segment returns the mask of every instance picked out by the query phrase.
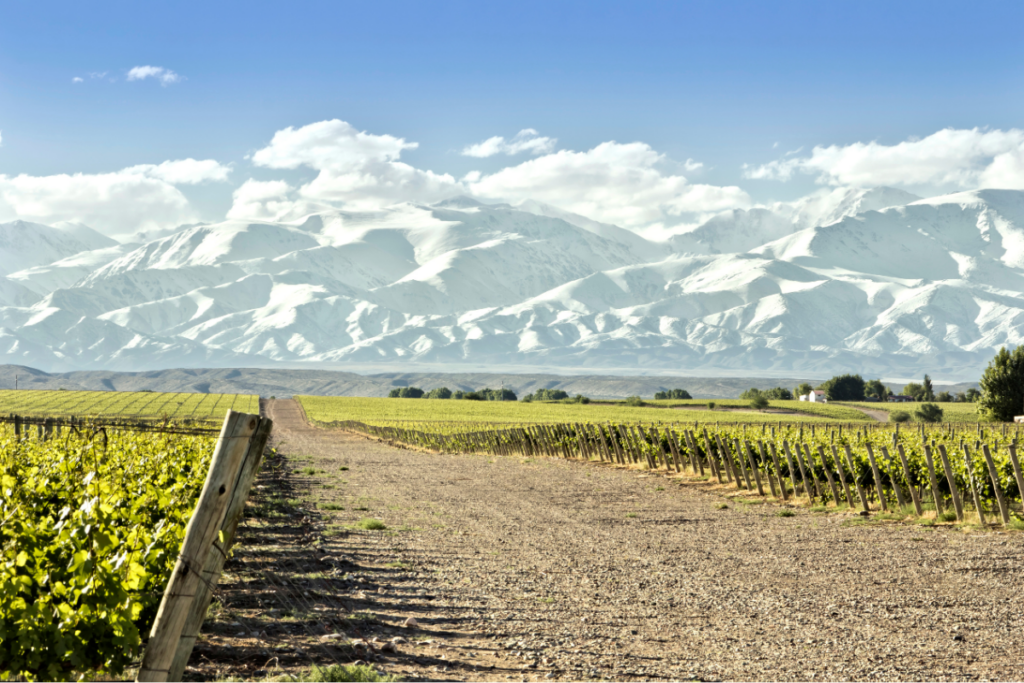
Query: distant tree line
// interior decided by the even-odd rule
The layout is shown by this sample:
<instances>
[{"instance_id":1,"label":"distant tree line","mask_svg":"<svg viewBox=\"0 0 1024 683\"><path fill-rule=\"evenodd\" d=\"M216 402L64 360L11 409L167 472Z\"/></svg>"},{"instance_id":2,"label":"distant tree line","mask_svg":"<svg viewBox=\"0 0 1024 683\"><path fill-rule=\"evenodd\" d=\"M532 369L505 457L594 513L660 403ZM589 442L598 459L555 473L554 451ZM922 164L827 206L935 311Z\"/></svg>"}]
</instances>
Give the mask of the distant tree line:
<instances>
[{"instance_id":1,"label":"distant tree line","mask_svg":"<svg viewBox=\"0 0 1024 683\"><path fill-rule=\"evenodd\" d=\"M687 390L677 388L669 390L656 392L654 395L654 400L690 400L692 397Z\"/></svg>"},{"instance_id":2,"label":"distant tree line","mask_svg":"<svg viewBox=\"0 0 1024 683\"><path fill-rule=\"evenodd\" d=\"M446 387L440 387L427 392L417 387L393 388L388 394L388 398L417 398L440 399L472 400L481 401L516 401L518 396L510 389L493 389L487 388L466 392L460 390L452 391Z\"/></svg>"},{"instance_id":3,"label":"distant tree line","mask_svg":"<svg viewBox=\"0 0 1024 683\"><path fill-rule=\"evenodd\" d=\"M547 402L576 403L589 404L590 400L588 397L578 394L574 397L570 397L568 393L562 390L541 388L530 394L528 394L521 399L524 402L542 401Z\"/></svg>"}]
</instances>

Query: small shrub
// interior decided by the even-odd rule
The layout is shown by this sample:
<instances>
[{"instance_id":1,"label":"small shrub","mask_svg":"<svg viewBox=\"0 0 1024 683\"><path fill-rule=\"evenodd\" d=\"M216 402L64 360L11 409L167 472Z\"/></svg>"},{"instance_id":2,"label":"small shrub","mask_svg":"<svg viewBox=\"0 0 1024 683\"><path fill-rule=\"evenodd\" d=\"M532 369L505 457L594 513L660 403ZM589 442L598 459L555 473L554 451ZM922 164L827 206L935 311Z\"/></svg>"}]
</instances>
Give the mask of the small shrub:
<instances>
[{"instance_id":1,"label":"small shrub","mask_svg":"<svg viewBox=\"0 0 1024 683\"><path fill-rule=\"evenodd\" d=\"M379 520L371 518L363 518L357 522L355 526L358 528L366 530L383 530L387 528L385 524Z\"/></svg>"},{"instance_id":2,"label":"small shrub","mask_svg":"<svg viewBox=\"0 0 1024 683\"><path fill-rule=\"evenodd\" d=\"M945 510L942 514L938 515L938 520L944 522L952 522L958 520L955 511L950 510Z\"/></svg>"},{"instance_id":3,"label":"small shrub","mask_svg":"<svg viewBox=\"0 0 1024 683\"><path fill-rule=\"evenodd\" d=\"M308 681L314 683L338 682L371 683L398 681L397 677L380 674L369 665L330 665L322 668L315 665L305 676L297 677L295 681Z\"/></svg>"},{"instance_id":4,"label":"small shrub","mask_svg":"<svg viewBox=\"0 0 1024 683\"><path fill-rule=\"evenodd\" d=\"M1018 519L1011 519L1011 520L1008 526L1011 529L1019 531L1024 531L1024 520Z\"/></svg>"},{"instance_id":5,"label":"small shrub","mask_svg":"<svg viewBox=\"0 0 1024 683\"><path fill-rule=\"evenodd\" d=\"M345 509L342 505L335 503L327 503L322 506L322 509L332 511L344 510Z\"/></svg>"},{"instance_id":6,"label":"small shrub","mask_svg":"<svg viewBox=\"0 0 1024 683\"><path fill-rule=\"evenodd\" d=\"M626 516L628 518L636 518L638 514L634 513L627 513Z\"/></svg>"},{"instance_id":7,"label":"small shrub","mask_svg":"<svg viewBox=\"0 0 1024 683\"><path fill-rule=\"evenodd\" d=\"M900 423L904 423L910 421L911 416L908 412L904 411L894 411L889 414L890 421Z\"/></svg>"},{"instance_id":8,"label":"small shrub","mask_svg":"<svg viewBox=\"0 0 1024 683\"><path fill-rule=\"evenodd\" d=\"M796 514L793 510L784 509L777 512L776 515L779 517L792 517Z\"/></svg>"},{"instance_id":9,"label":"small shrub","mask_svg":"<svg viewBox=\"0 0 1024 683\"><path fill-rule=\"evenodd\" d=\"M769 403L768 399L762 394L759 394L753 397L750 402L750 406L755 410L762 411L768 407Z\"/></svg>"},{"instance_id":10,"label":"small shrub","mask_svg":"<svg viewBox=\"0 0 1024 683\"><path fill-rule=\"evenodd\" d=\"M626 398L625 401L625 405L635 407L641 407L645 405L644 401L638 396L634 395Z\"/></svg>"},{"instance_id":11,"label":"small shrub","mask_svg":"<svg viewBox=\"0 0 1024 683\"><path fill-rule=\"evenodd\" d=\"M722 510L728 509L730 507L725 503L721 503L716 506L717 509Z\"/></svg>"},{"instance_id":12,"label":"small shrub","mask_svg":"<svg viewBox=\"0 0 1024 683\"><path fill-rule=\"evenodd\" d=\"M312 476L316 474L317 470L312 467L305 467L297 470L296 469L296 473L301 474Z\"/></svg>"},{"instance_id":13,"label":"small shrub","mask_svg":"<svg viewBox=\"0 0 1024 683\"><path fill-rule=\"evenodd\" d=\"M915 411L915 415L920 422L932 423L941 422L943 418L943 410L933 403L924 403Z\"/></svg>"},{"instance_id":14,"label":"small shrub","mask_svg":"<svg viewBox=\"0 0 1024 683\"><path fill-rule=\"evenodd\" d=\"M345 471L349 470L349 467L345 466L340 466L339 469L339 471Z\"/></svg>"},{"instance_id":15,"label":"small shrub","mask_svg":"<svg viewBox=\"0 0 1024 683\"><path fill-rule=\"evenodd\" d=\"M713 411L716 407L716 403L713 401L708 401L707 406L708 410L712 410Z\"/></svg>"}]
</instances>

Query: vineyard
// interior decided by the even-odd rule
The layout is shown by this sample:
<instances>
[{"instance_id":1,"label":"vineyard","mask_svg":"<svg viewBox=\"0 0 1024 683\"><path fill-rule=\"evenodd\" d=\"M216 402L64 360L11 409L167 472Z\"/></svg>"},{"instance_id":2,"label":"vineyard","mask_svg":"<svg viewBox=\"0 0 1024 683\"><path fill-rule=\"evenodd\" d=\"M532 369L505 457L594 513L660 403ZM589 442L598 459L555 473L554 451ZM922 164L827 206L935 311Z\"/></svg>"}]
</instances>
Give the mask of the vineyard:
<instances>
[{"instance_id":1,"label":"vineyard","mask_svg":"<svg viewBox=\"0 0 1024 683\"><path fill-rule=\"evenodd\" d=\"M30 416L52 416L101 417L107 419L165 419L220 422L229 409L250 414L258 412L258 397L253 395L228 394L86 391L62 391L0 390L0 414L16 414Z\"/></svg>"},{"instance_id":2,"label":"vineyard","mask_svg":"<svg viewBox=\"0 0 1024 683\"><path fill-rule=\"evenodd\" d=\"M1000 523L1023 528L1021 495L1024 481L1016 450L1020 426L1000 424L984 425L946 424L905 428L890 424L807 425L798 423L774 426L763 424L670 426L615 423L586 423L515 425L470 431L443 425L398 426L341 421L334 426L390 441L439 452L459 452L528 457L539 456L570 458L676 473L689 469L690 474L783 502L886 513L897 518L918 517L925 522Z\"/></svg>"},{"instance_id":3,"label":"vineyard","mask_svg":"<svg viewBox=\"0 0 1024 683\"><path fill-rule=\"evenodd\" d=\"M19 438L11 425L0 425L0 544L3 550L0 583L0 678L22 677L64 681L75 677L119 676L140 654L142 640L152 626L162 594L175 565L187 524L206 477L216 438L203 435L138 433L108 429L68 429L57 438L39 439L28 430ZM71 392L18 392L18 397L64 394ZM130 409L132 402L105 404Z\"/></svg>"},{"instance_id":4,"label":"vineyard","mask_svg":"<svg viewBox=\"0 0 1024 683\"><path fill-rule=\"evenodd\" d=\"M707 410L707 401L651 401L648 406L637 407L624 404L531 403L496 401L296 396L311 421L319 425L348 420L383 426L444 424L446 429L477 430L486 426L573 422L654 422L666 424L683 423L757 423L804 422L811 423L872 421L862 412L850 407L804 404L792 401L772 401L769 409L788 412L757 412L749 409L749 401L715 401L716 405L738 410ZM798 408L808 406L806 414L793 413Z\"/></svg>"}]
</instances>

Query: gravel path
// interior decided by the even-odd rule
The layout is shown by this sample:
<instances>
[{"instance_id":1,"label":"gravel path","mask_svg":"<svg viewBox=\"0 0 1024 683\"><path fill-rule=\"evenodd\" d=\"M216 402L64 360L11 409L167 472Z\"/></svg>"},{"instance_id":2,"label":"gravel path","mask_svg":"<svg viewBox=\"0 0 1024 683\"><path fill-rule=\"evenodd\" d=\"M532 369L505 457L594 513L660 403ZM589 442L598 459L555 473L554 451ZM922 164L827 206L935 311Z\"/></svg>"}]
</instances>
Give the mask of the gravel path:
<instances>
[{"instance_id":1,"label":"gravel path","mask_svg":"<svg viewBox=\"0 0 1024 683\"><path fill-rule=\"evenodd\" d=\"M993 530L965 532L939 527L865 523L858 516L797 511L791 518L776 515L780 508L743 498L730 499L698 482L581 462L419 453L356 436L308 428L296 403L276 400L267 407L275 422L275 442L294 468L311 467L316 474L299 476L326 527L317 552L352 564L343 582L332 587L335 606L373 611L375 621L361 624L359 638L379 641L366 647L364 660L408 680L691 679L714 680L1018 680L1024 677L1024 620L1022 616L1024 535ZM344 527L368 516L383 521L387 531L363 531ZM379 644L398 637L394 653ZM409 616L418 620L418 627L401 627Z\"/></svg>"}]
</instances>

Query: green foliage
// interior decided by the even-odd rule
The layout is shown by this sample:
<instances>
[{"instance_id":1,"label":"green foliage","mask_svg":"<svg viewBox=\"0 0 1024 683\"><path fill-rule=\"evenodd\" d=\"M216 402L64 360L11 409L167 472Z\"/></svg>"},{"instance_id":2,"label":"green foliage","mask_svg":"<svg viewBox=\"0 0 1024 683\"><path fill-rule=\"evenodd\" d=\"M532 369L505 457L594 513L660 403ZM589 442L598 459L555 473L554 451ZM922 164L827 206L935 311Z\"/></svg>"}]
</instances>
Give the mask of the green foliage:
<instances>
[{"instance_id":1,"label":"green foliage","mask_svg":"<svg viewBox=\"0 0 1024 683\"><path fill-rule=\"evenodd\" d=\"M865 393L865 382L860 375L848 375L834 376L821 385L820 390L825 391L828 401L860 401L864 399Z\"/></svg>"},{"instance_id":2,"label":"green foliage","mask_svg":"<svg viewBox=\"0 0 1024 683\"><path fill-rule=\"evenodd\" d=\"M924 386L921 384L913 382L905 385L902 391L902 395L911 397L916 401L924 400L925 390Z\"/></svg>"},{"instance_id":3,"label":"green foliage","mask_svg":"<svg viewBox=\"0 0 1024 683\"><path fill-rule=\"evenodd\" d=\"M75 432L45 442L15 437L11 428L0 427L0 542L5 560L0 566L0 678L20 677L60 680L119 676L141 653L141 637L150 630L167 581L173 569L188 520L205 479L214 440L208 437L108 432L106 449L101 438Z\"/></svg>"},{"instance_id":4,"label":"green foliage","mask_svg":"<svg viewBox=\"0 0 1024 683\"><path fill-rule=\"evenodd\" d=\"M932 382L929 375L925 374L923 379L922 386L923 390L921 400L930 402L935 400L935 394Z\"/></svg>"},{"instance_id":5,"label":"green foliage","mask_svg":"<svg viewBox=\"0 0 1024 683\"><path fill-rule=\"evenodd\" d=\"M795 393L797 397L798 397L807 395L813 391L813 387L807 383L802 383L796 388Z\"/></svg>"},{"instance_id":6,"label":"green foliage","mask_svg":"<svg viewBox=\"0 0 1024 683\"><path fill-rule=\"evenodd\" d=\"M882 401L886 400L889 392L886 386L882 383L880 379L866 380L864 391L866 397L873 397Z\"/></svg>"},{"instance_id":7,"label":"green foliage","mask_svg":"<svg viewBox=\"0 0 1024 683\"><path fill-rule=\"evenodd\" d=\"M422 389L415 387L402 387L400 388L395 388L390 391L388 395L389 398L422 398L425 393Z\"/></svg>"},{"instance_id":8,"label":"green foliage","mask_svg":"<svg viewBox=\"0 0 1024 683\"><path fill-rule=\"evenodd\" d=\"M450 399L452 396L452 391L446 387L439 387L430 391L426 396L426 398L433 399Z\"/></svg>"},{"instance_id":9,"label":"green foliage","mask_svg":"<svg viewBox=\"0 0 1024 683\"><path fill-rule=\"evenodd\" d=\"M308 681L314 683L338 682L343 683L387 683L400 680L393 676L383 675L374 670L371 666L354 664L346 665L335 664L324 667L313 666L306 676L295 678L296 681Z\"/></svg>"},{"instance_id":10,"label":"green foliage","mask_svg":"<svg viewBox=\"0 0 1024 683\"><path fill-rule=\"evenodd\" d=\"M369 518L363 518L357 522L355 526L361 529L368 530L382 530L387 528L385 524L377 519Z\"/></svg>"},{"instance_id":11,"label":"green foliage","mask_svg":"<svg viewBox=\"0 0 1024 683\"><path fill-rule=\"evenodd\" d=\"M980 413L987 419L1006 422L1012 421L1015 415L1024 414L1024 345L1015 348L1012 352L1003 347L990 362L979 382L982 394L978 401Z\"/></svg>"},{"instance_id":12,"label":"green foliage","mask_svg":"<svg viewBox=\"0 0 1024 683\"><path fill-rule=\"evenodd\" d=\"M485 388L476 391L466 392L456 392L454 398L465 400L480 401L517 401L516 394L510 389L495 389Z\"/></svg>"},{"instance_id":13,"label":"green foliage","mask_svg":"<svg viewBox=\"0 0 1024 683\"><path fill-rule=\"evenodd\" d=\"M170 418L175 420L214 421L221 422L228 409L254 414L259 412L257 395L186 393L162 393L146 390L135 392L97 391L0 390L0 405L5 414L13 413L18 415L54 417L63 416L116 418L121 419L157 419Z\"/></svg>"},{"instance_id":14,"label":"green foliage","mask_svg":"<svg viewBox=\"0 0 1024 683\"><path fill-rule=\"evenodd\" d=\"M897 411L893 411L889 413L889 417L890 421L900 423L906 422L910 421L911 417L910 413L905 411L899 410Z\"/></svg>"},{"instance_id":15,"label":"green foliage","mask_svg":"<svg viewBox=\"0 0 1024 683\"><path fill-rule=\"evenodd\" d=\"M750 400L750 406L756 410L761 411L765 409L769 406L769 401L763 394L759 394Z\"/></svg>"},{"instance_id":16,"label":"green foliage","mask_svg":"<svg viewBox=\"0 0 1024 683\"><path fill-rule=\"evenodd\" d=\"M981 392L977 389L973 387L969 387L964 393L964 397L966 402L975 403L979 403L981 396Z\"/></svg>"},{"instance_id":17,"label":"green foliage","mask_svg":"<svg viewBox=\"0 0 1024 683\"><path fill-rule=\"evenodd\" d=\"M626 398L624 403L628 406L641 407L645 405L644 401L638 396L634 395Z\"/></svg>"},{"instance_id":18,"label":"green foliage","mask_svg":"<svg viewBox=\"0 0 1024 683\"><path fill-rule=\"evenodd\" d=\"M671 390L656 392L654 396L654 400L667 400L671 399L684 400L693 398L686 390L676 388Z\"/></svg>"},{"instance_id":19,"label":"green foliage","mask_svg":"<svg viewBox=\"0 0 1024 683\"><path fill-rule=\"evenodd\" d=\"M557 401L569 398L569 394L563 390L542 388L535 391L535 392L524 397L523 401Z\"/></svg>"},{"instance_id":20,"label":"green foliage","mask_svg":"<svg viewBox=\"0 0 1024 683\"><path fill-rule=\"evenodd\" d=\"M918 408L914 414L919 421L932 423L937 422L941 422L943 418L943 410L933 403L923 403Z\"/></svg>"},{"instance_id":21,"label":"green foliage","mask_svg":"<svg viewBox=\"0 0 1024 683\"><path fill-rule=\"evenodd\" d=\"M762 395L761 390L755 388L751 388L741 393L739 398L745 401L749 401L753 399Z\"/></svg>"},{"instance_id":22,"label":"green foliage","mask_svg":"<svg viewBox=\"0 0 1024 683\"><path fill-rule=\"evenodd\" d=\"M769 400L793 400L794 396L790 390L783 387L776 387L765 391L761 393Z\"/></svg>"},{"instance_id":23,"label":"green foliage","mask_svg":"<svg viewBox=\"0 0 1024 683\"><path fill-rule=\"evenodd\" d=\"M716 406L716 402L712 401L707 401L707 406L708 410L714 410Z\"/></svg>"},{"instance_id":24,"label":"green foliage","mask_svg":"<svg viewBox=\"0 0 1024 683\"><path fill-rule=\"evenodd\" d=\"M953 398L951 394L947 391L943 391L936 394L935 399L936 402L945 403L952 402Z\"/></svg>"}]
</instances>

